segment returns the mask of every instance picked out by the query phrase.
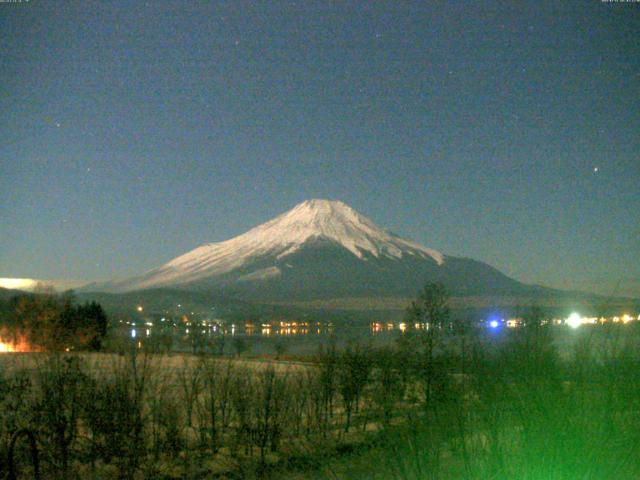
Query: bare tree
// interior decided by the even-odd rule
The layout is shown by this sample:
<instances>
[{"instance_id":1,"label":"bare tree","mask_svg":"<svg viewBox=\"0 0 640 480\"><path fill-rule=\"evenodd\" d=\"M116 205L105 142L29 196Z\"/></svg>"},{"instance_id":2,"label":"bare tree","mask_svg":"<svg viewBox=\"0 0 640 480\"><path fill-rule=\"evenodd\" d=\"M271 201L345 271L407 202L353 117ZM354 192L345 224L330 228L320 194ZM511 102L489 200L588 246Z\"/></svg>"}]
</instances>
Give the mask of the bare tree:
<instances>
[{"instance_id":1,"label":"bare tree","mask_svg":"<svg viewBox=\"0 0 640 480\"><path fill-rule=\"evenodd\" d=\"M69 474L69 465L72 446L77 437L78 432L81 400L87 376L81 368L77 358L52 355L37 370L37 377L41 395L36 402L35 408L41 417L40 422L45 428L45 433L50 439L55 448L55 456L61 461L58 470L61 478L67 478Z\"/></svg>"},{"instance_id":2,"label":"bare tree","mask_svg":"<svg viewBox=\"0 0 640 480\"><path fill-rule=\"evenodd\" d=\"M332 344L327 348L321 348L316 359L319 369L317 380L319 384L318 389L321 412L320 413L321 416L320 423L327 426L333 415L333 405L337 387L337 375L338 357L335 346L336 345Z\"/></svg>"},{"instance_id":3,"label":"bare tree","mask_svg":"<svg viewBox=\"0 0 640 480\"><path fill-rule=\"evenodd\" d=\"M274 367L270 364L268 367L258 372L253 409L255 429L255 436L260 452L260 464L264 467L266 450L269 445L272 451L276 452L286 416L286 408L288 404L286 397L286 376L276 374Z\"/></svg>"},{"instance_id":4,"label":"bare tree","mask_svg":"<svg viewBox=\"0 0 640 480\"><path fill-rule=\"evenodd\" d=\"M203 364L203 381L204 393L201 405L202 416L209 433L209 439L211 448L214 453L218 452L224 434L229 423L231 396L231 383L235 374L232 361L223 362L215 360L206 360Z\"/></svg>"},{"instance_id":5,"label":"bare tree","mask_svg":"<svg viewBox=\"0 0 640 480\"><path fill-rule=\"evenodd\" d=\"M436 389L442 386L442 382L445 380L439 367L436 363L436 356L437 350L441 345L441 341L450 316L449 301L449 296L444 286L439 283L427 283L417 299L413 301L407 311L406 316L407 321L421 325L421 333L422 353L419 364L419 375L423 382L425 407L430 408Z\"/></svg>"},{"instance_id":6,"label":"bare tree","mask_svg":"<svg viewBox=\"0 0 640 480\"><path fill-rule=\"evenodd\" d=\"M177 373L177 378L182 390L186 415L186 422L188 427L191 428L192 424L194 407L197 399L202 389L202 371L201 364L192 364L189 358L184 357L182 366Z\"/></svg>"},{"instance_id":7,"label":"bare tree","mask_svg":"<svg viewBox=\"0 0 640 480\"><path fill-rule=\"evenodd\" d=\"M372 356L375 360L373 399L381 413L382 418L385 425L389 425L393 412L404 395L404 386L403 377L400 372L401 369L400 364L401 359L397 350L390 347L385 347L378 350Z\"/></svg>"}]
</instances>

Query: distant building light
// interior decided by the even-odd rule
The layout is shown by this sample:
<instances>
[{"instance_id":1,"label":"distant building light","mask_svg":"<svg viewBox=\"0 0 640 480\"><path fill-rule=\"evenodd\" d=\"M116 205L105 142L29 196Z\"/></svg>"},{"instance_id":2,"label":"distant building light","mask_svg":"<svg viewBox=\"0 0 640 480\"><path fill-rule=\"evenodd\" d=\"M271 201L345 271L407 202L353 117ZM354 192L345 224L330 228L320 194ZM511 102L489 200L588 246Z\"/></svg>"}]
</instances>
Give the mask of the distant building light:
<instances>
[{"instance_id":1,"label":"distant building light","mask_svg":"<svg viewBox=\"0 0 640 480\"><path fill-rule=\"evenodd\" d=\"M570 326L571 328L575 329L582 325L582 320L581 316L577 313L573 312L566 320L566 324Z\"/></svg>"}]
</instances>

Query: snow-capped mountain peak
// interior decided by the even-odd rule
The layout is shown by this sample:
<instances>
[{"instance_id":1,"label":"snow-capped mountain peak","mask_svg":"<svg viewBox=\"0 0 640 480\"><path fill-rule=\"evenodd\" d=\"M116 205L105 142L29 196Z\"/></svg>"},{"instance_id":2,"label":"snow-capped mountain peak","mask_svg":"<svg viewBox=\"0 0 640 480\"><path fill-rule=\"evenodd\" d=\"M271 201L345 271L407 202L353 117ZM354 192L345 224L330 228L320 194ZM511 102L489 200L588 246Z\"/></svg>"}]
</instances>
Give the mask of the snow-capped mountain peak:
<instances>
[{"instance_id":1,"label":"snow-capped mountain peak","mask_svg":"<svg viewBox=\"0 0 640 480\"><path fill-rule=\"evenodd\" d=\"M280 245L285 244L288 248L278 255L282 257L296 250L309 239L322 238L339 244L360 258L367 252L375 257L383 256L401 258L408 248L413 253L422 253L431 257L439 264L443 262L443 257L440 253L394 236L376 225L369 219L361 215L343 202L320 199L312 199L299 204L289 211L262 225L251 230L241 237L259 237L268 243L274 240Z\"/></svg>"},{"instance_id":2,"label":"snow-capped mountain peak","mask_svg":"<svg viewBox=\"0 0 640 480\"><path fill-rule=\"evenodd\" d=\"M386 231L342 202L320 199L312 199L299 204L289 211L230 240L202 245L135 280L135 285L128 284L125 288L146 288L187 283L222 275L249 264L256 259L270 257L280 260L297 251L310 241L317 240L328 241L343 247L360 259L365 260L367 255L379 258L401 259L405 254L432 260L439 265L443 265L444 257L441 253L418 244L401 238ZM263 270L266 275L278 275L279 269L274 266Z\"/></svg>"}]
</instances>

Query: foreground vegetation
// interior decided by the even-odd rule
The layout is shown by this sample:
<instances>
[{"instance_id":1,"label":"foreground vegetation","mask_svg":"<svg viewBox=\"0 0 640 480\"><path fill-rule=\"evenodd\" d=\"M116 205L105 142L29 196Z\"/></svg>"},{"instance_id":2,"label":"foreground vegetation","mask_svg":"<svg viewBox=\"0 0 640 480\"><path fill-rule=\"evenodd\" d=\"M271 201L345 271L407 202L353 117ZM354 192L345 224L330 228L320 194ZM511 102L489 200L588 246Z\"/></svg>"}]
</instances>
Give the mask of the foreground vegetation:
<instances>
[{"instance_id":1,"label":"foreground vegetation","mask_svg":"<svg viewBox=\"0 0 640 480\"><path fill-rule=\"evenodd\" d=\"M612 324L582 328L570 351L559 354L552 337L559 327L544 326L541 312L533 312L521 329L488 332L468 323L449 323L446 292L437 286L429 286L407 312L407 323L430 326L403 334L396 343L379 347L354 343L340 349L330 345L298 362L245 358L246 352L237 348L235 356L160 354L151 341L141 350L136 342L123 343L112 353L54 353L4 354L0 359L0 478L91 478L118 479L285 478L473 479L640 479L640 463L636 453L640 445L640 358L637 347L640 336L636 326Z\"/></svg>"},{"instance_id":2,"label":"foreground vegetation","mask_svg":"<svg viewBox=\"0 0 640 480\"><path fill-rule=\"evenodd\" d=\"M451 338L442 350L439 332L430 339L422 332L404 336L395 346L371 350L355 344L343 350L324 349L307 364L189 356L168 356L132 350L122 355L100 354L12 354L3 356L0 380L0 454L7 459L14 434L25 429L36 438L42 478L325 478L427 478L494 479L639 478L640 464L635 453L640 445L640 360L629 335L621 336L621 326L613 326L607 331L599 331L598 349L592 348L594 337L586 331L569 361L561 361L550 340L550 328L540 327L505 333L491 340L472 333ZM32 478L33 462L26 433L17 439L12 461L23 478ZM10 463L3 462L1 475L7 475Z\"/></svg>"}]
</instances>

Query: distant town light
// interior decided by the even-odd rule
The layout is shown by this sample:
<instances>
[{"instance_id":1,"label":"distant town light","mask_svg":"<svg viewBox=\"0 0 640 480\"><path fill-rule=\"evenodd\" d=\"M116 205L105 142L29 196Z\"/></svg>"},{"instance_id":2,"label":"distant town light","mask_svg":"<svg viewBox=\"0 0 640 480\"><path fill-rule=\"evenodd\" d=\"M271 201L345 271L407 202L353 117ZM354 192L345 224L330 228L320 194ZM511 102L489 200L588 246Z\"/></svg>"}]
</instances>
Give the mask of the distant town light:
<instances>
[{"instance_id":1,"label":"distant town light","mask_svg":"<svg viewBox=\"0 0 640 480\"><path fill-rule=\"evenodd\" d=\"M570 326L571 328L575 329L582 325L582 319L581 317L578 313L574 312L566 319L566 324Z\"/></svg>"},{"instance_id":2,"label":"distant town light","mask_svg":"<svg viewBox=\"0 0 640 480\"><path fill-rule=\"evenodd\" d=\"M499 326L499 322L496 320L491 320L489 324L490 327L494 329L498 327Z\"/></svg>"},{"instance_id":3,"label":"distant town light","mask_svg":"<svg viewBox=\"0 0 640 480\"><path fill-rule=\"evenodd\" d=\"M133 329L131 331L131 336L132 338L136 338L136 331L137 330Z\"/></svg>"},{"instance_id":4,"label":"distant town light","mask_svg":"<svg viewBox=\"0 0 640 480\"><path fill-rule=\"evenodd\" d=\"M138 305L136 309L138 312L142 312L143 311L143 307L140 305L139 306Z\"/></svg>"}]
</instances>

